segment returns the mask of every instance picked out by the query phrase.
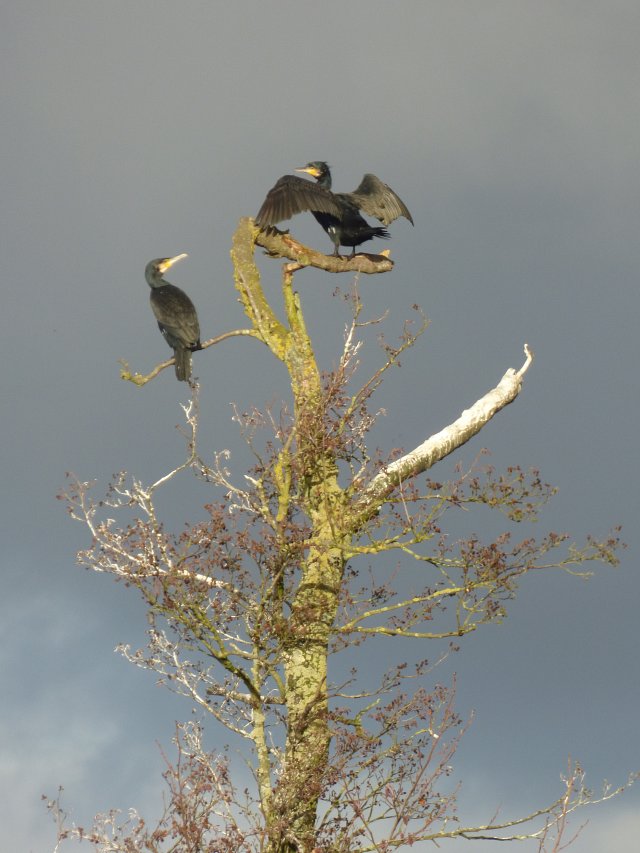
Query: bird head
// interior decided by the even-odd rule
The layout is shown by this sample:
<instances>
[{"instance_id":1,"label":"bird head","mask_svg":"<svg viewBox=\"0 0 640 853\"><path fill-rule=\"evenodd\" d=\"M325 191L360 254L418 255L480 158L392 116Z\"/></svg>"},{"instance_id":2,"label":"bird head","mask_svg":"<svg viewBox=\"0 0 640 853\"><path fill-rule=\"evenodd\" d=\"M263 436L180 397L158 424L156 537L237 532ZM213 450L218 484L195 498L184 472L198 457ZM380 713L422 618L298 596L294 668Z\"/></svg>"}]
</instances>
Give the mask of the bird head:
<instances>
[{"instance_id":1,"label":"bird head","mask_svg":"<svg viewBox=\"0 0 640 853\"><path fill-rule=\"evenodd\" d=\"M183 253L169 258L160 258L150 261L147 265L145 271L145 277L148 283L153 286L153 282L159 282L166 271L179 261L187 257L187 253Z\"/></svg>"},{"instance_id":2,"label":"bird head","mask_svg":"<svg viewBox=\"0 0 640 853\"><path fill-rule=\"evenodd\" d=\"M311 161L303 167L295 169L295 171L306 173L319 180L328 175L329 175L329 167L325 161Z\"/></svg>"}]
</instances>

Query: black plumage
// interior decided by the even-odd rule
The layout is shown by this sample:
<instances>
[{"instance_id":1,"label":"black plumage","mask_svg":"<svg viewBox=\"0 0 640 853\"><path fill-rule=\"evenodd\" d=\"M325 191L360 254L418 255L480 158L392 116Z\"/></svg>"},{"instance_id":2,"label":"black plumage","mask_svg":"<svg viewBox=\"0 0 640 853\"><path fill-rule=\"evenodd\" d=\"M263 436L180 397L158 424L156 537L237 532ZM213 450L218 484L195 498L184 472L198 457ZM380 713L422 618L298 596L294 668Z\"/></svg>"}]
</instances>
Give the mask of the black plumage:
<instances>
[{"instance_id":1,"label":"black plumage","mask_svg":"<svg viewBox=\"0 0 640 853\"><path fill-rule=\"evenodd\" d=\"M188 255L181 254L170 258L160 258L149 262L146 267L145 278L151 288L150 303L160 329L167 342L174 350L176 376L178 380L187 381L191 378L192 364L192 351L201 349L199 323L195 307L185 292L164 280L163 275L174 264Z\"/></svg>"},{"instance_id":2,"label":"black plumage","mask_svg":"<svg viewBox=\"0 0 640 853\"><path fill-rule=\"evenodd\" d=\"M390 236L386 228L369 225L360 212L373 216L386 226L400 216L404 216L413 224L412 216L404 203L394 191L373 174L365 174L359 186L351 193L333 193L331 175L328 165L322 161L313 161L296 171L305 172L316 179L316 184L294 175L286 175L279 179L267 195L256 217L256 224L262 228L274 225L298 213L310 211L329 236L334 244L334 255L339 256L339 245L352 247L351 257L355 254L355 247L376 237L386 238Z\"/></svg>"}]
</instances>

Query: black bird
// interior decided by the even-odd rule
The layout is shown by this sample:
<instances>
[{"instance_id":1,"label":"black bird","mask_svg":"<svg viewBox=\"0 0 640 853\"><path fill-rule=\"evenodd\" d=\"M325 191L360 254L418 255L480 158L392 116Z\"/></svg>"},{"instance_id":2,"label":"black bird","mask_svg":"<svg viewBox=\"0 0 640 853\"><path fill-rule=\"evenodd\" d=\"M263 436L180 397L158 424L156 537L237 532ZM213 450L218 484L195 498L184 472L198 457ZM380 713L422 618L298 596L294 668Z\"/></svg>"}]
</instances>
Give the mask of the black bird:
<instances>
[{"instance_id":1,"label":"black bird","mask_svg":"<svg viewBox=\"0 0 640 853\"><path fill-rule=\"evenodd\" d=\"M300 212L310 211L329 236L334 244L334 255L339 257L339 245L352 247L351 257L355 256L355 247L375 237L386 238L390 236L386 228L371 226L360 214L360 210L387 225L402 215L413 224L413 219L407 207L393 190L373 174L365 174L359 186L351 193L332 193L331 188L331 175L327 162L313 161L296 171L307 173L316 179L316 184L293 175L286 175L279 179L268 193L255 221L259 227L271 226Z\"/></svg>"},{"instance_id":2,"label":"black bird","mask_svg":"<svg viewBox=\"0 0 640 853\"><path fill-rule=\"evenodd\" d=\"M190 379L192 368L192 351L201 349L199 323L195 307L189 297L180 289L164 280L163 275L173 264L188 256L184 253L171 258L161 258L150 261L145 268L145 278L151 288L150 303L160 329L167 342L174 349L176 378L184 382Z\"/></svg>"}]
</instances>

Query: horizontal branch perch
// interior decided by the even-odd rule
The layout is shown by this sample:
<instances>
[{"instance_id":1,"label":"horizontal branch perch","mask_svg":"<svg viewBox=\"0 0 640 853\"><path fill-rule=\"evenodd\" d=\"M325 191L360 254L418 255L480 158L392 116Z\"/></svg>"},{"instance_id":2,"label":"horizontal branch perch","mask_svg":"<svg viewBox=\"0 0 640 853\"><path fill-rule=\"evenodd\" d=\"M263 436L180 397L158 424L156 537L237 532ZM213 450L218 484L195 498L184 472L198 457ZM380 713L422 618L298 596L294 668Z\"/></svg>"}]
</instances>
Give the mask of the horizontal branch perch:
<instances>
[{"instance_id":1,"label":"horizontal branch perch","mask_svg":"<svg viewBox=\"0 0 640 853\"><path fill-rule=\"evenodd\" d=\"M356 272L367 274L375 274L387 272L393 270L394 262L385 254L379 254L359 253L352 258L327 255L312 249L297 241L287 232L283 232L271 227L268 229L259 231L255 240L256 244L264 248L270 256L288 259L297 263L301 267L311 266L331 273Z\"/></svg>"},{"instance_id":2,"label":"horizontal branch perch","mask_svg":"<svg viewBox=\"0 0 640 853\"><path fill-rule=\"evenodd\" d=\"M138 373L131 373L128 363L122 359L120 361L121 367L120 378L131 382L139 387L144 385L156 376L163 370L175 363L175 358L172 357L157 365L149 374L145 375ZM202 350L219 343L229 338L239 336L250 336L260 339L258 333L253 329L238 329L227 332L203 342L199 348Z\"/></svg>"},{"instance_id":3,"label":"horizontal branch perch","mask_svg":"<svg viewBox=\"0 0 640 853\"><path fill-rule=\"evenodd\" d=\"M403 483L427 470L467 442L479 432L493 416L515 399L521 390L523 377L533 360L533 354L526 343L524 347L526 359L522 367L517 371L511 368L505 374L497 386L486 394L468 409L454 422L429 438L415 449L389 465L374 477L358 498L356 508L367 515L371 512L375 512L387 496Z\"/></svg>"}]
</instances>

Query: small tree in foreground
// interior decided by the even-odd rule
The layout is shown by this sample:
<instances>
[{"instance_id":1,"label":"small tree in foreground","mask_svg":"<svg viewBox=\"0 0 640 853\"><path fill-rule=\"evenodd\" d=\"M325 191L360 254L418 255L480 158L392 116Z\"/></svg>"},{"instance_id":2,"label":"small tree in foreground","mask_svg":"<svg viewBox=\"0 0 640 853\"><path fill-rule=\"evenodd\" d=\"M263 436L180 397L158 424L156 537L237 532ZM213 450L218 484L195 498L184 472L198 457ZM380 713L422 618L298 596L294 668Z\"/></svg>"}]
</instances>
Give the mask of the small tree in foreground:
<instances>
[{"instance_id":1,"label":"small tree in foreground","mask_svg":"<svg viewBox=\"0 0 640 853\"><path fill-rule=\"evenodd\" d=\"M102 501L91 498L91 484L72 479L64 496L74 517L88 525L93 541L78 557L84 566L110 574L138 591L148 605L150 625L145 649L121 648L131 662L155 671L161 681L200 710L201 722L177 725L177 763L167 762L168 798L164 812L153 828L133 811L124 822L115 812L100 816L91 829L67 828L59 801L49 803L58 818L58 838L81 837L104 851L177 851L305 853L397 850L418 842L457 838L538 839L538 850L558 850L568 814L591 799L579 766L570 764L558 799L524 817L469 826L458 816L451 761L464 726L454 709L454 685L437 684L431 675L444 643L433 660L360 675L354 664L362 645L397 637L455 642L487 623L501 620L524 574L554 568L576 573L589 560L617 563L618 534L577 547L553 531L539 539L515 535L554 494L536 473L513 467L501 474L477 463L445 483L422 476L466 442L519 393L531 355L453 423L411 451L384 459L368 451L366 438L376 418L370 403L385 374L427 326L421 319L415 330L408 326L397 347L384 346L384 363L362 385L356 385L362 305L353 295L353 316L337 366L325 375L319 372L293 281L294 272L309 264L330 271L385 272L392 267L387 257L363 255L350 259L321 256L279 233L260 233L244 218L235 233L232 252L236 287L251 326L205 342L204 348L231 335L249 335L261 341L288 370L293 404L278 411L235 413L255 457L254 467L240 481L229 472L224 451L207 460L198 443L198 388L185 408L188 451L185 462L150 485L119 475ZM206 517L175 534L166 529L156 510L156 494L185 469L211 484L215 498L205 507ZM214 721L249 744L254 788L240 790L234 783L227 754L214 753L206 746L206 721ZM266 300L254 258L256 240L273 254L292 260L283 267L284 320ZM457 515L476 507L501 515L501 533L487 542L472 534L455 540L444 532ZM329 657L349 654L342 679L329 672ZM173 360L144 377L123 373L142 385Z\"/></svg>"}]
</instances>

